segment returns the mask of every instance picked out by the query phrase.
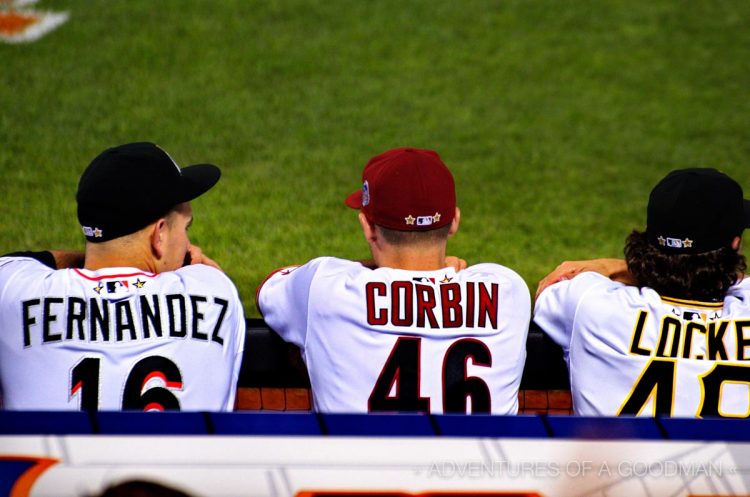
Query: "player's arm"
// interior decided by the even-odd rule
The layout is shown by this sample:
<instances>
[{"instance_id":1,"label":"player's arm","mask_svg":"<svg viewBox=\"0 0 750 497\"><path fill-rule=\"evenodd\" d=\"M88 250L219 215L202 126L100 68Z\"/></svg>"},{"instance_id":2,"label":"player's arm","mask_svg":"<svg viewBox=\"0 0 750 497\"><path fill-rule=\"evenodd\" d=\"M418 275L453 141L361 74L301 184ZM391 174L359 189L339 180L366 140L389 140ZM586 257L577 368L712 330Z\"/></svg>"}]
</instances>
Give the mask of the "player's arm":
<instances>
[{"instance_id":1,"label":"player's arm","mask_svg":"<svg viewBox=\"0 0 750 497\"><path fill-rule=\"evenodd\" d=\"M74 251L53 250L50 251L54 258L57 269L78 268L82 268L84 265L84 252Z\"/></svg>"},{"instance_id":2,"label":"player's arm","mask_svg":"<svg viewBox=\"0 0 750 497\"><path fill-rule=\"evenodd\" d=\"M600 259L578 261L565 261L540 281L536 294L537 299L542 292L551 285L562 281L571 279L584 272L595 272L616 281L631 285L636 283L629 271L626 263L623 259L605 258Z\"/></svg>"},{"instance_id":3,"label":"player's arm","mask_svg":"<svg viewBox=\"0 0 750 497\"><path fill-rule=\"evenodd\" d=\"M223 269L215 261L204 254L201 248L195 245L191 245L188 252L185 257L184 266L196 264L203 264L214 268L219 270L223 272Z\"/></svg>"}]
</instances>

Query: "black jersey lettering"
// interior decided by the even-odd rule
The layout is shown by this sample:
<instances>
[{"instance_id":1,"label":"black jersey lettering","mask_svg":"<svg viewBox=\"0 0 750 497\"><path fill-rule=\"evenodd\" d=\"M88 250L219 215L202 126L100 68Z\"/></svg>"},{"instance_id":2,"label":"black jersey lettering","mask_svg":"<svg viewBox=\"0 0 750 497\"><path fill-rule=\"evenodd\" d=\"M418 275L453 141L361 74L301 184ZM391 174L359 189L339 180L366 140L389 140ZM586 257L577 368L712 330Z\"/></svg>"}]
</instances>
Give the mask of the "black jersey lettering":
<instances>
[{"instance_id":1,"label":"black jersey lettering","mask_svg":"<svg viewBox=\"0 0 750 497\"><path fill-rule=\"evenodd\" d=\"M30 328L36 323L36 319L30 313L31 306L36 306L41 303L41 299L33 299L22 302L22 320L24 347L29 347L31 344L31 333Z\"/></svg>"},{"instance_id":2,"label":"black jersey lettering","mask_svg":"<svg viewBox=\"0 0 750 497\"><path fill-rule=\"evenodd\" d=\"M119 343L139 340L181 338L224 345L224 339L221 335L221 328L229 308L229 301L216 297L176 294L164 295L143 295L116 301L96 297L87 299L75 296L63 297L47 297L21 301L21 331L24 348L39 344L72 341L104 343Z\"/></svg>"},{"instance_id":3,"label":"black jersey lettering","mask_svg":"<svg viewBox=\"0 0 750 497\"><path fill-rule=\"evenodd\" d=\"M630 353L634 354L647 356L651 355L651 350L643 348L640 344L647 316L649 311L641 310L638 315L637 321L635 326L632 341L631 339Z\"/></svg>"},{"instance_id":4,"label":"black jersey lettering","mask_svg":"<svg viewBox=\"0 0 750 497\"><path fill-rule=\"evenodd\" d=\"M202 333L199 329L200 322L204 319L204 314L200 312L199 306L203 303L207 302L207 298L202 296L197 296L191 295L190 299L192 311L192 321L191 334L192 338L199 340L207 341L209 337L207 333Z\"/></svg>"},{"instance_id":5,"label":"black jersey lettering","mask_svg":"<svg viewBox=\"0 0 750 497\"><path fill-rule=\"evenodd\" d=\"M162 325L160 317L160 304L157 295L152 295L152 301L150 305L147 296L141 294L140 299L140 303L143 337L149 339L152 329L155 335L155 336L162 337Z\"/></svg>"},{"instance_id":6,"label":"black jersey lettering","mask_svg":"<svg viewBox=\"0 0 750 497\"><path fill-rule=\"evenodd\" d=\"M52 323L58 321L58 317L57 314L53 314L53 306L57 304L58 305L63 303L65 299L54 297L49 298L45 298L43 305L44 312L43 313L43 342L45 343L62 341L62 332L54 333L51 329Z\"/></svg>"},{"instance_id":7,"label":"black jersey lettering","mask_svg":"<svg viewBox=\"0 0 750 497\"><path fill-rule=\"evenodd\" d=\"M750 335L750 320L739 320L707 321L685 320L669 314L661 319L655 350L651 350L643 344L648 333L647 323L649 314L647 310L641 310L638 314L634 328L629 350L630 354L662 358L679 358L703 360L747 360L746 348L750 346L750 336L746 337L746 331ZM734 328L736 339L736 350L728 350L724 340L730 328L730 323ZM705 340L705 354L699 353L693 353L694 345L696 340Z\"/></svg>"},{"instance_id":8,"label":"black jersey lettering","mask_svg":"<svg viewBox=\"0 0 750 497\"><path fill-rule=\"evenodd\" d=\"M729 323L728 321L723 321L719 322L710 322L708 326L707 336L706 334L708 358L710 360L722 359L726 360L728 357L724 342L724 336L727 330Z\"/></svg>"},{"instance_id":9,"label":"black jersey lettering","mask_svg":"<svg viewBox=\"0 0 750 497\"><path fill-rule=\"evenodd\" d=\"M124 332L127 331L129 335L130 340L137 340L136 330L133 318L133 316L130 304L130 300L126 300L115 303L115 308L116 326L115 324L116 340L119 342L124 340Z\"/></svg>"},{"instance_id":10,"label":"black jersey lettering","mask_svg":"<svg viewBox=\"0 0 750 497\"><path fill-rule=\"evenodd\" d=\"M220 336L221 326L224 320L228 309L229 303L227 300L216 297L213 302L221 307L215 326L212 333L211 340L221 345L225 344L224 343L224 339Z\"/></svg>"},{"instance_id":11,"label":"black jersey lettering","mask_svg":"<svg viewBox=\"0 0 750 497\"><path fill-rule=\"evenodd\" d=\"M186 304L184 296L180 294L166 295L167 309L169 320L169 333L170 337L182 338L187 335Z\"/></svg>"},{"instance_id":12,"label":"black jersey lettering","mask_svg":"<svg viewBox=\"0 0 750 497\"><path fill-rule=\"evenodd\" d=\"M89 301L90 305L90 316L89 320L90 324L90 339L95 342L99 340L97 330L102 332L102 341L108 342L110 338L109 317L109 310L108 301L100 299L91 298Z\"/></svg>"},{"instance_id":13,"label":"black jersey lettering","mask_svg":"<svg viewBox=\"0 0 750 497\"><path fill-rule=\"evenodd\" d=\"M74 328L77 330L77 338L80 340L85 340L85 330L84 323L86 316L86 303L85 299L78 297L72 297L68 298L67 313L66 340L73 340Z\"/></svg>"},{"instance_id":14,"label":"black jersey lettering","mask_svg":"<svg viewBox=\"0 0 750 497\"><path fill-rule=\"evenodd\" d=\"M665 316L662 322L656 354L657 357L667 357L676 358L681 338L681 334L682 324L681 320L671 316ZM671 347L669 352L666 351L667 343L671 338Z\"/></svg>"},{"instance_id":15,"label":"black jersey lettering","mask_svg":"<svg viewBox=\"0 0 750 497\"><path fill-rule=\"evenodd\" d=\"M746 347L750 346L750 337L745 337L745 329L750 327L750 321L746 320L745 320L735 322L736 340L737 347L736 356L737 360L746 360L745 351Z\"/></svg>"}]
</instances>

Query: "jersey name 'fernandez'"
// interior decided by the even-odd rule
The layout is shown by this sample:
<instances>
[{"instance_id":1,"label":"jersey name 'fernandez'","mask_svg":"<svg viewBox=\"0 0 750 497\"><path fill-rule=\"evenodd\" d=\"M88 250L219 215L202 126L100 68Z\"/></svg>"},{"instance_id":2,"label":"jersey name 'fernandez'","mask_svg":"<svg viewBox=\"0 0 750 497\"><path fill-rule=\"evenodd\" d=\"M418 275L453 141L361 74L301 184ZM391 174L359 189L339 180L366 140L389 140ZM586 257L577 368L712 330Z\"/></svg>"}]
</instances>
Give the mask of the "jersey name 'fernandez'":
<instances>
[{"instance_id":1,"label":"jersey name 'fernandez'","mask_svg":"<svg viewBox=\"0 0 750 497\"><path fill-rule=\"evenodd\" d=\"M75 296L34 298L21 302L23 342L24 348L33 345L75 340L101 343L168 338L186 338L223 345L224 339L221 334L221 329L229 304L226 299L196 295L172 294L162 295L152 294L112 301L104 298L84 298ZM209 322L206 318L207 313L213 317Z\"/></svg>"}]
</instances>

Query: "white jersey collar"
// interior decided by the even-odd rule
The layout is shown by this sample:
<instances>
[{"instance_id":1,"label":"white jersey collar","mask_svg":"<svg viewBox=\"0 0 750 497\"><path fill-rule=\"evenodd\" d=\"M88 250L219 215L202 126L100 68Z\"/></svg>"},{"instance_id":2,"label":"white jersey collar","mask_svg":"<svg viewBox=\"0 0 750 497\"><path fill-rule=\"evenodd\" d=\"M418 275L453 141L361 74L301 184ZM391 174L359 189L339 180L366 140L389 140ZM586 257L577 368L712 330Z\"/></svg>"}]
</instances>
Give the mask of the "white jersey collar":
<instances>
[{"instance_id":1,"label":"white jersey collar","mask_svg":"<svg viewBox=\"0 0 750 497\"><path fill-rule=\"evenodd\" d=\"M74 269L74 272L83 278L94 281L106 278L126 278L139 276L151 278L157 275L137 268L129 267L111 267L96 270L80 269Z\"/></svg>"}]
</instances>

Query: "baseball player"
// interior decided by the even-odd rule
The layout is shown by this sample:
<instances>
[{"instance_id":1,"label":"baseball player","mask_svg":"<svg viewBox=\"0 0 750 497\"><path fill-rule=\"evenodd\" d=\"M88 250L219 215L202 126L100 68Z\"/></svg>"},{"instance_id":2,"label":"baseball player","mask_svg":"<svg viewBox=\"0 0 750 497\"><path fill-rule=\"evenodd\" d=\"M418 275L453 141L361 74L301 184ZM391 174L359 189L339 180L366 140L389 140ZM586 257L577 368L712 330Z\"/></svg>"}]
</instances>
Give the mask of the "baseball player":
<instances>
[{"instance_id":1,"label":"baseball player","mask_svg":"<svg viewBox=\"0 0 750 497\"><path fill-rule=\"evenodd\" d=\"M670 172L650 193L645 232L633 231L626 240L625 261L610 259L564 263L541 282L535 308L535 322L563 348L569 369L574 411L582 415L666 416L687 417L750 417L750 282L744 277L745 259L739 252L742 231L750 225L750 203L745 200L740 185L724 174L712 169L686 169Z\"/></svg>"},{"instance_id":2,"label":"baseball player","mask_svg":"<svg viewBox=\"0 0 750 497\"><path fill-rule=\"evenodd\" d=\"M481 264L457 271L445 257L447 239L457 231L459 220L453 176L434 151L401 147L371 158L364 170L362 188L348 196L345 204L360 211L359 220L373 257L372 263L361 263L330 257L317 258L302 266L286 268L271 274L258 290L257 303L268 325L286 340L299 346L310 375L315 410L326 412L412 412L508 414L517 412L517 396L525 359L525 345L530 316L530 297L524 281L512 270L496 264Z\"/></svg>"},{"instance_id":3,"label":"baseball player","mask_svg":"<svg viewBox=\"0 0 750 497\"><path fill-rule=\"evenodd\" d=\"M187 230L193 220L190 201L210 189L220 178L218 167L205 164L180 168L165 151L150 143L132 143L108 149L93 160L80 178L77 196L79 222L86 239L85 264L75 269L76 254L63 252L19 253L0 257L0 383L4 408L18 410L232 410L244 343L244 316L237 289L215 263L189 242Z\"/></svg>"}]
</instances>

